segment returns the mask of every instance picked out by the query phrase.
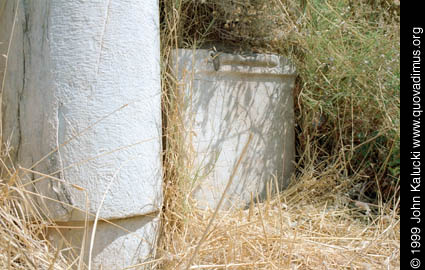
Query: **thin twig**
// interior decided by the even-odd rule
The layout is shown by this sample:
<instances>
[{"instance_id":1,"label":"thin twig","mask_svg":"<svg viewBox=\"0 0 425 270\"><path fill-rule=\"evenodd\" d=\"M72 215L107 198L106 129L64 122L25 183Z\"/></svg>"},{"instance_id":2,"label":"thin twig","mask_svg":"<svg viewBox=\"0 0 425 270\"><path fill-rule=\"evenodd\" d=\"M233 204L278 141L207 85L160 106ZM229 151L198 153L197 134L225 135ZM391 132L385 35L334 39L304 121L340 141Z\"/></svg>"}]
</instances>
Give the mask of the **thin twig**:
<instances>
[{"instance_id":1,"label":"thin twig","mask_svg":"<svg viewBox=\"0 0 425 270\"><path fill-rule=\"evenodd\" d=\"M9 55L13 38L16 22L18 11L19 4L19 0L16 1L16 5L15 12L13 22L10 36L9 40L8 47L6 54L6 59L4 71L0 93L0 154L2 150L3 131L2 127L3 123L1 123L2 116L1 109L2 100L3 92L5 84L9 59Z\"/></svg>"},{"instance_id":2,"label":"thin twig","mask_svg":"<svg viewBox=\"0 0 425 270\"><path fill-rule=\"evenodd\" d=\"M250 134L248 139L236 164L234 167L231 175L223 192L221 197L211 218L206 229L205 230L197 246L196 247L194 252L187 265L186 270L190 270L190 267L199 250L202 243L205 239L213 222L217 215L217 214L226 195L226 193L233 181L234 177L236 174L238 168L245 154L252 139L252 134Z\"/></svg>"}]
</instances>

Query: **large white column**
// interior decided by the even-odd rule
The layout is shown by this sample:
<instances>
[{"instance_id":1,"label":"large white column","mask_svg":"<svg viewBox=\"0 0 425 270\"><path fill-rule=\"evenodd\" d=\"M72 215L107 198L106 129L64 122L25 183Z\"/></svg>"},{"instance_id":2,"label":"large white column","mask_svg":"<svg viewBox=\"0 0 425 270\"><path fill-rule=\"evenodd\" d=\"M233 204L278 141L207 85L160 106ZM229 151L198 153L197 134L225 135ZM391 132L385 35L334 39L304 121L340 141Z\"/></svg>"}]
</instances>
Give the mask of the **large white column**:
<instances>
[{"instance_id":1,"label":"large white column","mask_svg":"<svg viewBox=\"0 0 425 270\"><path fill-rule=\"evenodd\" d=\"M249 54L244 55L204 50L189 50L181 49L174 52L175 71L185 96L185 113L186 137L188 155L192 157L191 170L194 183L192 193L200 208L215 208L224 192L235 165L250 134L253 138L230 187L227 191L223 209L242 208L248 205L252 195L255 201L257 194L261 200L266 197L268 183L275 189L275 176L280 188L287 186L294 168L295 141L294 132L293 89L296 75L294 66L285 58L277 55Z\"/></svg>"},{"instance_id":2,"label":"large white column","mask_svg":"<svg viewBox=\"0 0 425 270\"><path fill-rule=\"evenodd\" d=\"M84 211L88 210L91 221L100 207L99 218L118 221L125 228L127 218L129 227L139 232L149 227L149 235L156 234L159 220L145 215L157 215L162 204L161 137L159 14L157 0L96 0L88 1L66 0L20 1L13 42L13 51L9 57L10 65L16 72L8 71L2 105L3 142L10 141L13 148L12 154L18 165L35 170L61 180L42 178L42 174L26 174L26 181L37 180L32 189L53 200L36 196L39 206L54 220L64 222L82 222L85 218ZM115 269L131 262L119 262L129 257L118 250L111 252L108 247L104 251L114 255L115 265L103 265L104 269ZM140 250L133 240L129 241L124 252L136 254L140 260L149 255L150 249ZM103 234L105 225L100 225L102 237L113 238L102 242L113 243L127 234ZM11 19L16 8L8 0L4 12ZM155 222L152 226L145 226L145 222ZM100 251L97 256L109 257ZM140 224L139 228L133 224Z\"/></svg>"}]
</instances>

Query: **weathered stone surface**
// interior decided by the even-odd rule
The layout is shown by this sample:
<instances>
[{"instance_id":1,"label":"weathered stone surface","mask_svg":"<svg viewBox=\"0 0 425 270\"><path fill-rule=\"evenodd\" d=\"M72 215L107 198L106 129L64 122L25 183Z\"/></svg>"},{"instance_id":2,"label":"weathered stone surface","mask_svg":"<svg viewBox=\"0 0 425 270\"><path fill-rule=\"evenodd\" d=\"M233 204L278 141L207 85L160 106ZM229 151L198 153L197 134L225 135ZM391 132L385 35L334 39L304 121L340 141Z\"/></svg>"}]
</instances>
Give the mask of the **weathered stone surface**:
<instances>
[{"instance_id":1,"label":"weathered stone surface","mask_svg":"<svg viewBox=\"0 0 425 270\"><path fill-rule=\"evenodd\" d=\"M98 222L95 235L94 246L92 253L92 269L101 269L116 270L153 260L160 223L159 216L141 216L132 218L112 221L116 226L102 221ZM84 262L88 265L90 244L93 228L93 222L91 222L86 233L85 244L83 247L84 229L49 229L48 238L59 247L62 241L63 252L68 253L67 256L72 257L69 253L69 247L72 247L73 256L84 255ZM84 228L84 222L72 222L74 223L62 224L60 226L79 227ZM136 267L131 269L151 269L152 264L146 264L145 267ZM65 241L70 242L67 246ZM81 251L84 246L84 252Z\"/></svg>"},{"instance_id":2,"label":"weathered stone surface","mask_svg":"<svg viewBox=\"0 0 425 270\"><path fill-rule=\"evenodd\" d=\"M227 192L227 197L224 203L225 208L244 207L257 192L262 199L266 196L266 182L273 180L276 175L281 189L287 185L292 172L295 148L294 132L293 91L295 76L295 68L282 56L257 54L240 55L200 50L181 50L174 51L174 63L175 71L182 85L185 100L186 148L193 158L192 176L195 180L194 188L192 193L201 208L209 207L214 208L217 204L231 175L234 166L250 134L253 133L253 139L230 188Z\"/></svg>"},{"instance_id":3,"label":"weathered stone surface","mask_svg":"<svg viewBox=\"0 0 425 270\"><path fill-rule=\"evenodd\" d=\"M34 188L38 193L63 203L36 197L39 202L55 221L83 220L84 216L74 208L86 209L86 194L70 184L85 188L88 194L89 210L93 215L100 206L106 192L100 217L108 219L122 218L145 214L160 209L162 201L162 178L160 154L161 128L159 30L158 0L139 1L133 0L114 1L100 0L93 1L41 0L37 1L19 1L18 13L1 108L2 114L3 142L10 142L15 164L29 169L35 165L34 170L64 180L63 182L46 178L36 181ZM0 40L7 42L13 20L16 1L7 1L2 6L8 32L2 28ZM41 174L26 174L27 180L39 179Z\"/></svg>"},{"instance_id":4,"label":"weathered stone surface","mask_svg":"<svg viewBox=\"0 0 425 270\"><path fill-rule=\"evenodd\" d=\"M0 5L0 102L0 139L3 144L15 147L14 149L8 148L8 154L14 159L16 155L20 132L18 126L18 109L19 97L24 85L24 72L23 41L24 34L22 18L24 17L22 1L2 1ZM12 31L15 15L16 17L15 26L13 36ZM5 146L1 144L0 149L5 152ZM7 62L7 71L5 75L6 67ZM1 89L2 85L5 89ZM6 119L8 123L4 123ZM8 49L10 49L8 56Z\"/></svg>"},{"instance_id":5,"label":"weathered stone surface","mask_svg":"<svg viewBox=\"0 0 425 270\"><path fill-rule=\"evenodd\" d=\"M17 8L14 33L7 61L7 72L0 103L1 121L1 143L6 144L15 167L31 168L35 173L20 170L20 178L35 183L26 187L38 193L34 198L44 213L54 220L68 225L83 224L86 209L93 217L100 208L100 218L112 220L118 225L134 233L130 233L104 222L98 224L93 252L93 267L102 265L103 269L119 269L148 259L155 249L155 243L159 228L158 214L162 204L160 70L159 19L157 0L138 1L134 0L111 1L105 0L84 1L52 0L26 1L21 0L0 2L0 53L6 55L15 14ZM82 229L62 229L63 236L75 247L81 247ZM50 230L50 236L54 243L59 244L61 240L57 232ZM4 57L0 57L0 70L4 69L6 62ZM84 254L87 261L89 236Z\"/></svg>"}]
</instances>

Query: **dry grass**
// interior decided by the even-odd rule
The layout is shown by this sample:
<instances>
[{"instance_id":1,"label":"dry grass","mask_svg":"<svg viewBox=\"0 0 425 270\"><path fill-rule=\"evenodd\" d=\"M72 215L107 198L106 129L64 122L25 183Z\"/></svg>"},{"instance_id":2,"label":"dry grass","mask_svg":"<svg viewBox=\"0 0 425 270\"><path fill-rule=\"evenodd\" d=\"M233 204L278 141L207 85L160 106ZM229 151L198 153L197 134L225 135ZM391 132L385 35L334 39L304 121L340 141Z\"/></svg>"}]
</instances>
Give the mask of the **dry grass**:
<instances>
[{"instance_id":1,"label":"dry grass","mask_svg":"<svg viewBox=\"0 0 425 270\"><path fill-rule=\"evenodd\" d=\"M399 37L398 29L399 7L396 1L291 1L277 0L265 1L161 0L161 43L163 99L163 134L165 179L164 188L163 226L156 263L160 263L159 269L393 269L399 269L400 218L399 213L399 101L398 97L399 73L397 58ZM213 212L196 209L187 192L191 182L184 141L185 128L182 119L182 94L169 70L168 62L172 49L182 47L189 48L224 42L241 50L286 54L296 63L299 73L295 95L297 122L297 171L289 188L279 195L270 195L267 201L243 210L232 212L219 211L214 219ZM1 165L3 173L0 180L0 269L68 269L78 264L78 255L72 259L63 257L46 239L47 227L55 225L38 211L13 168L8 172L4 164L11 164L6 153L2 153ZM193 256L193 264L188 264Z\"/></svg>"},{"instance_id":2,"label":"dry grass","mask_svg":"<svg viewBox=\"0 0 425 270\"><path fill-rule=\"evenodd\" d=\"M184 1L162 0L162 45L163 79L165 115L168 121L164 130L166 146L165 157L165 198L162 235L159 254L163 261L161 269L399 269L399 122L399 101L397 93L399 88L398 46L399 38L398 26L399 6L395 1L289 1L280 0L266 1ZM213 212L196 209L188 194L193 180L189 175L190 162L182 134L187 134L182 119L182 91L175 81L167 65L171 49L216 46L219 50L222 43L234 49L288 55L296 64L299 74L295 95L297 123L297 171L291 187L276 197L243 211L222 212L214 219ZM211 222L212 229L206 232Z\"/></svg>"},{"instance_id":3,"label":"dry grass","mask_svg":"<svg viewBox=\"0 0 425 270\"><path fill-rule=\"evenodd\" d=\"M0 269L58 269L56 270L68 269L69 261L60 254L54 250L46 238L47 227L54 225L49 221L38 211L33 199L22 186L20 179L15 172L8 175L6 182L4 178L0 179ZM1 161L3 166L3 159Z\"/></svg>"},{"instance_id":4,"label":"dry grass","mask_svg":"<svg viewBox=\"0 0 425 270\"><path fill-rule=\"evenodd\" d=\"M232 213L222 212L215 220L213 228L202 244L194 263L187 267L187 263L208 223L212 213L195 209L186 215L187 221L180 227L166 233L167 243L163 252L167 259L164 263L162 269L399 269L399 217L392 211L376 215L374 206L370 206L372 211L366 215L366 210L350 206L354 203L348 197L340 196L329 197L323 196L312 199L303 190L308 187L306 183L311 182L326 181L326 177L314 180L305 175L303 184L295 185L279 197L257 205L252 209ZM314 184L315 188L320 188L320 184Z\"/></svg>"},{"instance_id":5,"label":"dry grass","mask_svg":"<svg viewBox=\"0 0 425 270\"><path fill-rule=\"evenodd\" d=\"M198 253L189 269L399 269L400 218L392 205L397 205L399 201L392 202L382 205L367 204L350 199L345 182L340 179L333 167L318 177L312 175L312 168L307 168L297 183L284 192L248 209L234 212L219 212L217 217L212 221L212 227L201 244ZM45 237L46 227L55 225L49 222L38 213L31 200L22 188L19 182L12 186L13 176L8 183L0 184L1 192L0 269L68 269L71 263L54 250ZM164 228L167 232L163 235L159 252L160 269L185 269L211 219L212 212L192 208L182 211L178 208L179 212L167 211L164 220Z\"/></svg>"},{"instance_id":6,"label":"dry grass","mask_svg":"<svg viewBox=\"0 0 425 270\"><path fill-rule=\"evenodd\" d=\"M230 212L222 211L214 218L213 211L200 210L192 206L190 199L172 197L180 202L187 201L186 206L183 211L181 203L174 209L165 209L163 220L163 233L160 245L159 255L162 262L160 269L318 269L400 269L400 217L398 213L399 197L395 196L389 201L378 205L350 198L359 192L349 179L343 179L337 165L317 173L312 163L306 168L302 169L300 174L290 187L283 192L273 196L269 195L265 202L251 205L249 209Z\"/></svg>"}]
</instances>

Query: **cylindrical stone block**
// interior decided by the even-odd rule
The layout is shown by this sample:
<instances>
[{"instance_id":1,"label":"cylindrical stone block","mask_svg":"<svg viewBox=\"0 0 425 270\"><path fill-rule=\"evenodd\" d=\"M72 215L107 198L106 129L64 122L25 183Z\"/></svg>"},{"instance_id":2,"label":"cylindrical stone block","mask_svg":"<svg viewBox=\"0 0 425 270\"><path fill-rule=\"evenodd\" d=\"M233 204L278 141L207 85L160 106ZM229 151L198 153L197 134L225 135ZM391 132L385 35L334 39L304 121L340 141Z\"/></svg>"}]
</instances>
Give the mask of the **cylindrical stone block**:
<instances>
[{"instance_id":1,"label":"cylindrical stone block","mask_svg":"<svg viewBox=\"0 0 425 270\"><path fill-rule=\"evenodd\" d=\"M156 0L143 1L127 0L117 2L111 1L76 1L54 0L24 2L20 7L24 16L19 18L17 24L23 25L23 34L15 33L14 43L23 44L22 74L7 74L11 77L22 75L21 89L6 89L2 106L5 118L3 122L4 140L11 136L19 138L13 146L18 164L28 169L36 163L35 170L64 180L65 184L48 178L35 182L35 187L41 194L84 210L87 203L84 192L66 183L74 184L85 189L88 193L89 212L94 214L100 206L104 193L107 192L100 214L101 218L109 219L122 218L145 214L159 209L161 204L161 125L158 5ZM63 204L44 200L53 219L63 221L84 219L84 215ZM41 176L35 173L30 177L35 180Z\"/></svg>"},{"instance_id":2,"label":"cylindrical stone block","mask_svg":"<svg viewBox=\"0 0 425 270\"><path fill-rule=\"evenodd\" d=\"M275 176L280 189L287 185L294 168L294 155L295 151L294 130L293 88L296 74L294 66L285 58L277 55L255 54L242 55L204 50L192 50L180 49L173 52L175 72L183 89L185 113L186 139L189 156L192 156L190 169L194 183L192 193L200 208L215 208L220 199L229 180L235 165L250 134L253 138L230 187L227 191L224 209L245 207L253 197L266 198L268 182L275 191Z\"/></svg>"},{"instance_id":3,"label":"cylindrical stone block","mask_svg":"<svg viewBox=\"0 0 425 270\"><path fill-rule=\"evenodd\" d=\"M107 0L81 1L67 0L7 1L0 11L6 15L0 18L8 30L0 30L1 52L6 53L16 8L18 8L12 42L8 57L8 66L1 106L2 143L6 143L16 166L33 169L34 173L21 170L19 174L24 181L34 183L28 187L41 195L33 196L43 211L53 220L63 222L80 222L86 218L85 211L89 212L88 218L92 220L100 208L100 218L111 220L126 219L159 212L162 204L160 61L159 26L159 6L157 0L138 1L134 0L111 1ZM126 248L129 253L138 248L130 241ZM128 258L117 251L114 260L119 261ZM107 229L100 228L104 238L108 236ZM0 66L4 68L5 62L1 61ZM135 228L143 231L145 227Z\"/></svg>"},{"instance_id":4,"label":"cylindrical stone block","mask_svg":"<svg viewBox=\"0 0 425 270\"><path fill-rule=\"evenodd\" d=\"M139 216L127 219L117 220L112 220L113 224L108 223L100 220L97 224L93 248L91 254L92 265L97 266L93 269L123 269L130 266L143 265L129 269L152 269L153 264L148 263L154 260L156 245L160 223L158 215L154 216L147 215L145 216ZM49 237L51 241L59 245L63 241L62 247L72 247L72 250L68 249L63 250L69 258L75 258L82 255L86 263L89 259L90 247L93 230L93 222L89 222L88 228L85 228L85 223L80 221L66 224L61 224L63 228L51 229L49 233Z\"/></svg>"}]
</instances>

